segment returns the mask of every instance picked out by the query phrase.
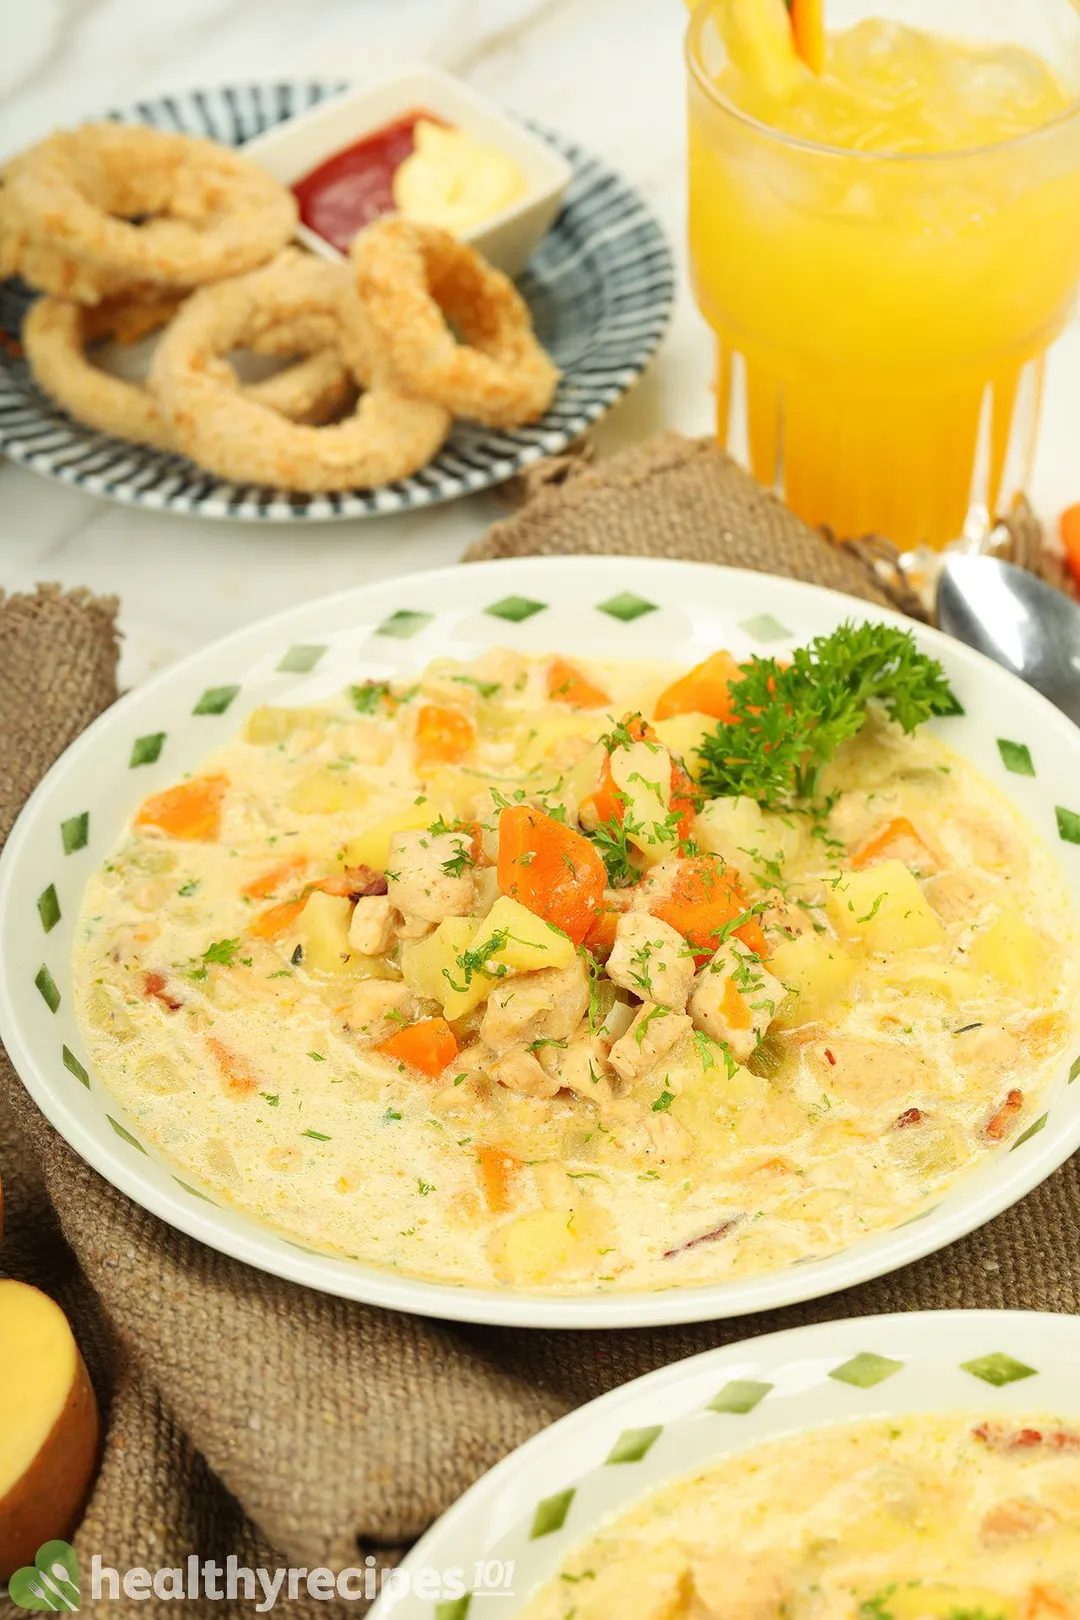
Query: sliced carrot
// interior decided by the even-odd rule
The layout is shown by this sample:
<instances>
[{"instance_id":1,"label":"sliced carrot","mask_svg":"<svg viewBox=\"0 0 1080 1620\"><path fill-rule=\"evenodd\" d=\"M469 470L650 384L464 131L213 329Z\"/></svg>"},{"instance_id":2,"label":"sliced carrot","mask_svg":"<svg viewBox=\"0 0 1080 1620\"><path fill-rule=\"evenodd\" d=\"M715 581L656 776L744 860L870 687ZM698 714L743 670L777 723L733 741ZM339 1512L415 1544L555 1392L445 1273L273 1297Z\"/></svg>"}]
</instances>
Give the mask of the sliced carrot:
<instances>
[{"instance_id":1,"label":"sliced carrot","mask_svg":"<svg viewBox=\"0 0 1080 1620\"><path fill-rule=\"evenodd\" d=\"M797 53L814 74L819 74L824 70L826 49L823 0L789 0L792 29Z\"/></svg>"},{"instance_id":2,"label":"sliced carrot","mask_svg":"<svg viewBox=\"0 0 1080 1620\"><path fill-rule=\"evenodd\" d=\"M494 1147L481 1147L478 1151L481 1184L486 1203L491 1213L508 1213L513 1207L511 1192L513 1178L522 1167L521 1161L508 1151Z\"/></svg>"},{"instance_id":3,"label":"sliced carrot","mask_svg":"<svg viewBox=\"0 0 1080 1620\"><path fill-rule=\"evenodd\" d=\"M732 1030L744 1030L751 1027L752 1021L750 1012L744 999L731 979L727 978L724 983L724 988L721 1009L725 1021Z\"/></svg>"},{"instance_id":4,"label":"sliced carrot","mask_svg":"<svg viewBox=\"0 0 1080 1620\"><path fill-rule=\"evenodd\" d=\"M890 821L884 828L857 851L852 860L852 867L860 870L880 859L888 857L890 851L902 844L913 843L936 864L931 851L910 820L904 816L899 816Z\"/></svg>"},{"instance_id":5,"label":"sliced carrot","mask_svg":"<svg viewBox=\"0 0 1080 1620\"><path fill-rule=\"evenodd\" d=\"M532 807L517 804L503 809L500 816L497 877L500 890L567 934L576 945L582 943L591 930L606 886L606 871L602 860L590 841L577 831Z\"/></svg>"},{"instance_id":6,"label":"sliced carrot","mask_svg":"<svg viewBox=\"0 0 1080 1620\"><path fill-rule=\"evenodd\" d=\"M590 952L606 956L614 947L618 922L621 912L601 907L595 914L593 921L584 942Z\"/></svg>"},{"instance_id":7,"label":"sliced carrot","mask_svg":"<svg viewBox=\"0 0 1080 1620\"><path fill-rule=\"evenodd\" d=\"M737 874L716 856L702 855L680 860L671 890L649 906L650 912L677 930L694 949L699 966L718 949L718 937L723 928L748 909L748 903ZM751 950L764 957L767 949L765 937L755 916L732 931Z\"/></svg>"},{"instance_id":8,"label":"sliced carrot","mask_svg":"<svg viewBox=\"0 0 1080 1620\"><path fill-rule=\"evenodd\" d=\"M1059 522L1059 533L1069 568L1075 582L1080 587L1080 503L1072 506L1062 513Z\"/></svg>"},{"instance_id":9,"label":"sliced carrot","mask_svg":"<svg viewBox=\"0 0 1080 1620\"><path fill-rule=\"evenodd\" d=\"M267 940L274 940L281 936L299 916L303 909L309 896L305 893L269 908L258 915L249 926L247 931L254 937Z\"/></svg>"},{"instance_id":10,"label":"sliced carrot","mask_svg":"<svg viewBox=\"0 0 1080 1620\"><path fill-rule=\"evenodd\" d=\"M458 1043L446 1019L434 1016L403 1027L377 1046L375 1050L412 1066L434 1079L457 1057Z\"/></svg>"},{"instance_id":11,"label":"sliced carrot","mask_svg":"<svg viewBox=\"0 0 1080 1620\"><path fill-rule=\"evenodd\" d=\"M309 863L307 856L297 855L280 863L245 885L240 891L243 896L253 899L268 899L277 894L286 883L306 868Z\"/></svg>"},{"instance_id":12,"label":"sliced carrot","mask_svg":"<svg viewBox=\"0 0 1080 1620\"><path fill-rule=\"evenodd\" d=\"M1059 1588L1039 1583L1030 1587L1024 1599L1022 1610L1023 1620L1075 1620L1076 1610Z\"/></svg>"},{"instance_id":13,"label":"sliced carrot","mask_svg":"<svg viewBox=\"0 0 1080 1620\"><path fill-rule=\"evenodd\" d=\"M547 692L550 699L573 707L590 708L603 707L610 703L609 694L593 683L574 665L565 659L558 657L552 661L547 674Z\"/></svg>"},{"instance_id":14,"label":"sliced carrot","mask_svg":"<svg viewBox=\"0 0 1080 1620\"><path fill-rule=\"evenodd\" d=\"M427 703L420 708L417 719L416 744L416 758L419 766L459 763L468 755L475 741L475 731L470 719L459 710Z\"/></svg>"},{"instance_id":15,"label":"sliced carrot","mask_svg":"<svg viewBox=\"0 0 1080 1620\"><path fill-rule=\"evenodd\" d=\"M654 717L658 721L686 713L699 713L724 721L731 718L730 684L743 678L742 672L730 653L722 650L713 654L663 691L657 701Z\"/></svg>"},{"instance_id":16,"label":"sliced carrot","mask_svg":"<svg viewBox=\"0 0 1080 1620\"><path fill-rule=\"evenodd\" d=\"M259 1079L250 1069L246 1061L216 1037L209 1036L206 1043L226 1083L226 1089L231 1096L248 1096L259 1088Z\"/></svg>"},{"instance_id":17,"label":"sliced carrot","mask_svg":"<svg viewBox=\"0 0 1080 1620\"><path fill-rule=\"evenodd\" d=\"M135 815L136 826L153 826L178 839L193 841L212 842L219 837L222 805L229 783L224 774L193 778L146 799Z\"/></svg>"}]
</instances>

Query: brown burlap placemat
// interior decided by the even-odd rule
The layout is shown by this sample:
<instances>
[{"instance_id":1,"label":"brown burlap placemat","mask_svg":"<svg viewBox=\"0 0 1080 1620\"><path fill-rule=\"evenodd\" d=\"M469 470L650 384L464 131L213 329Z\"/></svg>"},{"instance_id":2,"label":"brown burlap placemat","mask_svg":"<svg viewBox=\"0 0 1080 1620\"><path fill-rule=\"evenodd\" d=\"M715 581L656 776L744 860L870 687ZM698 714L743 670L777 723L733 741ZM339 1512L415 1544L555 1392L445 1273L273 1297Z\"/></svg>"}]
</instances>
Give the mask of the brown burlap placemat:
<instances>
[{"instance_id":1,"label":"brown burlap placemat","mask_svg":"<svg viewBox=\"0 0 1080 1620\"><path fill-rule=\"evenodd\" d=\"M85 1569L94 1553L117 1569L178 1566L190 1555L266 1566L355 1565L368 1553L387 1563L493 1462L537 1429L585 1400L658 1365L743 1336L838 1316L932 1308L1014 1307L1069 1312L1080 1310L1080 1161L1073 1160L1008 1214L939 1255L842 1295L754 1318L658 1331L575 1334L479 1329L406 1317L318 1295L248 1269L161 1225L93 1173L46 1123L0 1056L0 1164L7 1218L0 1271L41 1285L63 1304L76 1329L108 1420L102 1471L76 1541ZM875 601L882 596L862 561L829 546L751 486L715 451L667 438L614 460L606 490L603 466L547 483L470 555L574 549L721 559L817 579ZM5 837L28 790L57 755L115 695L114 603L44 590L0 603L0 837ZM289 1613L357 1613L365 1605L278 1601ZM207 1615L252 1613L252 1604L203 1603ZM142 1614L171 1613L166 1599L139 1603Z\"/></svg>"}]
</instances>

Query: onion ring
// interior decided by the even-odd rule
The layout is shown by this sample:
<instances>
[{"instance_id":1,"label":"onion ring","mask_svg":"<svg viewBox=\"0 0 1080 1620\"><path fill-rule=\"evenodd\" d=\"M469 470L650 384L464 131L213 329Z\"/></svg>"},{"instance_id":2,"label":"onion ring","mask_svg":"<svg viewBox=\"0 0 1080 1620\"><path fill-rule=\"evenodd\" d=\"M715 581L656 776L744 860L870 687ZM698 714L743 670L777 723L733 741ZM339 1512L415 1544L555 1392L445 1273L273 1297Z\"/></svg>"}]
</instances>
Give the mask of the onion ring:
<instances>
[{"instance_id":1,"label":"onion ring","mask_svg":"<svg viewBox=\"0 0 1080 1620\"><path fill-rule=\"evenodd\" d=\"M42 244L65 257L126 280L193 286L244 273L267 261L292 237L298 212L293 194L244 155L206 140L141 125L102 123L54 134L11 162L5 171L4 195L10 230L24 234L28 245Z\"/></svg>"},{"instance_id":2,"label":"onion ring","mask_svg":"<svg viewBox=\"0 0 1080 1620\"><path fill-rule=\"evenodd\" d=\"M155 396L140 384L112 375L90 362L85 351L90 343L107 336L120 343L132 343L165 325L176 312L179 297L162 296L155 301L117 300L91 308L49 297L37 299L23 322L23 345L34 379L47 395L77 421L105 434L170 452L178 448ZM337 350L322 348L262 381L242 388L228 363L219 360L221 383L291 420L308 423L327 421L347 403L352 392L352 378ZM271 330L259 345L262 353L295 354L305 347L291 332Z\"/></svg>"},{"instance_id":3,"label":"onion ring","mask_svg":"<svg viewBox=\"0 0 1080 1620\"><path fill-rule=\"evenodd\" d=\"M12 205L7 187L0 187L0 281L17 275L30 287L53 296L95 306L104 299L134 291L130 278L81 261L63 252L46 241L32 236Z\"/></svg>"},{"instance_id":4,"label":"onion ring","mask_svg":"<svg viewBox=\"0 0 1080 1620\"><path fill-rule=\"evenodd\" d=\"M250 343L272 324L332 320L341 329L347 274L341 268L290 249L262 270L200 290L190 299L164 336L151 365L150 384L170 422L176 445L206 470L237 481L313 493L384 484L408 476L435 456L450 430L450 414L435 404L407 399L386 386L376 371L357 379L368 386L351 417L327 427L290 424L254 400L222 386L215 362L235 347Z\"/></svg>"},{"instance_id":5,"label":"onion ring","mask_svg":"<svg viewBox=\"0 0 1080 1620\"><path fill-rule=\"evenodd\" d=\"M485 262L472 248L439 228L392 217L375 221L354 239L351 250L360 307L375 351L393 385L412 397L435 401L453 414L493 427L513 427L538 420L552 400L560 373L535 337L529 309L509 278ZM467 344L458 344L447 321L463 331Z\"/></svg>"}]
</instances>

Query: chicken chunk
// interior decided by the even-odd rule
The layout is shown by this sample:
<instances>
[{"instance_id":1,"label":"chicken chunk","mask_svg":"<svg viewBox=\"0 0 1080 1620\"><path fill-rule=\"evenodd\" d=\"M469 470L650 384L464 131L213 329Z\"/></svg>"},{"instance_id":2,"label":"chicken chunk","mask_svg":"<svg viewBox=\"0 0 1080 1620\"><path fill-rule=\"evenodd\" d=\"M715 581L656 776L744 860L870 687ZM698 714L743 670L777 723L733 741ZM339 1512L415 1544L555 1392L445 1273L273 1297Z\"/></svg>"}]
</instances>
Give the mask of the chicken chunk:
<instances>
[{"instance_id":1,"label":"chicken chunk","mask_svg":"<svg viewBox=\"0 0 1080 1620\"><path fill-rule=\"evenodd\" d=\"M468 838L460 833L433 833L425 829L395 832L390 841L387 877L389 901L404 915L407 924L414 919L426 923L439 923L446 917L468 915L473 905L474 881L471 867L462 861L462 852L468 853Z\"/></svg>"},{"instance_id":2,"label":"chicken chunk","mask_svg":"<svg viewBox=\"0 0 1080 1620\"><path fill-rule=\"evenodd\" d=\"M926 1092L927 1072L925 1061L917 1053L898 1043L851 1037L814 1042L807 1047L807 1064L815 1094L824 1090L858 1107L879 1107L893 1115L917 1102Z\"/></svg>"},{"instance_id":3,"label":"chicken chunk","mask_svg":"<svg viewBox=\"0 0 1080 1620\"><path fill-rule=\"evenodd\" d=\"M781 1560L772 1553L745 1556L735 1561L728 1557L693 1561L691 1567L693 1590L700 1607L691 1606L689 1613L694 1619L737 1620L780 1620L791 1585Z\"/></svg>"},{"instance_id":4,"label":"chicken chunk","mask_svg":"<svg viewBox=\"0 0 1080 1620\"><path fill-rule=\"evenodd\" d=\"M489 1070L490 1076L507 1089L528 1096L543 1098L554 1097L561 1088L559 1076L547 1073L535 1054L524 1046L515 1046L508 1049L491 1063Z\"/></svg>"},{"instance_id":5,"label":"chicken chunk","mask_svg":"<svg viewBox=\"0 0 1080 1620\"><path fill-rule=\"evenodd\" d=\"M542 1050L538 1055L542 1065L557 1074L562 1087L599 1106L605 1105L612 1099L613 1093L607 1043L600 1035L584 1034L573 1040L565 1050L553 1047Z\"/></svg>"},{"instance_id":6,"label":"chicken chunk","mask_svg":"<svg viewBox=\"0 0 1080 1620\"><path fill-rule=\"evenodd\" d=\"M614 1101L602 1111L601 1122L623 1152L635 1158L657 1158L663 1163L678 1162L692 1155L695 1146L693 1136L667 1111L656 1111L631 1098L623 1098Z\"/></svg>"},{"instance_id":7,"label":"chicken chunk","mask_svg":"<svg viewBox=\"0 0 1080 1620\"><path fill-rule=\"evenodd\" d=\"M374 895L358 898L350 921L348 937L350 946L362 956L377 956L388 950L395 936L395 928L399 918L396 908L386 895Z\"/></svg>"},{"instance_id":8,"label":"chicken chunk","mask_svg":"<svg viewBox=\"0 0 1080 1620\"><path fill-rule=\"evenodd\" d=\"M413 995L403 982L380 979L370 979L357 984L352 991L344 1019L346 1029L366 1043L376 1043L385 1039L410 1018L414 1010Z\"/></svg>"},{"instance_id":9,"label":"chicken chunk","mask_svg":"<svg viewBox=\"0 0 1080 1620\"><path fill-rule=\"evenodd\" d=\"M761 896L764 907L760 918L761 926L769 937L775 942L797 938L813 931L813 920L806 909L784 895L777 889L771 889Z\"/></svg>"},{"instance_id":10,"label":"chicken chunk","mask_svg":"<svg viewBox=\"0 0 1080 1620\"><path fill-rule=\"evenodd\" d=\"M498 984L488 998L480 1031L482 1040L497 1054L515 1045L527 1046L536 1041L569 1041L587 1012L589 1004L589 981L586 966L576 957L568 967L544 969L515 975Z\"/></svg>"},{"instance_id":11,"label":"chicken chunk","mask_svg":"<svg viewBox=\"0 0 1080 1620\"><path fill-rule=\"evenodd\" d=\"M718 950L696 977L689 1001L689 1009L694 1025L728 1048L740 1064L749 1057L768 1028L786 995L785 987L741 941L733 938Z\"/></svg>"},{"instance_id":12,"label":"chicken chunk","mask_svg":"<svg viewBox=\"0 0 1080 1620\"><path fill-rule=\"evenodd\" d=\"M645 1002L638 1011L629 1029L611 1048L610 1064L623 1081L632 1081L664 1058L681 1039L692 1031L693 1025L689 1016L654 1002Z\"/></svg>"},{"instance_id":13,"label":"chicken chunk","mask_svg":"<svg viewBox=\"0 0 1080 1620\"><path fill-rule=\"evenodd\" d=\"M632 912L619 917L615 941L607 966L608 977L617 985L641 997L679 1011L684 1010L694 975L692 952L683 937L670 925L646 913Z\"/></svg>"},{"instance_id":14,"label":"chicken chunk","mask_svg":"<svg viewBox=\"0 0 1080 1620\"><path fill-rule=\"evenodd\" d=\"M632 1562L620 1560L601 1568L575 1588L575 1620L663 1620L687 1620L696 1613L690 1606L693 1594L686 1556L676 1545L670 1544L637 1552Z\"/></svg>"}]
</instances>

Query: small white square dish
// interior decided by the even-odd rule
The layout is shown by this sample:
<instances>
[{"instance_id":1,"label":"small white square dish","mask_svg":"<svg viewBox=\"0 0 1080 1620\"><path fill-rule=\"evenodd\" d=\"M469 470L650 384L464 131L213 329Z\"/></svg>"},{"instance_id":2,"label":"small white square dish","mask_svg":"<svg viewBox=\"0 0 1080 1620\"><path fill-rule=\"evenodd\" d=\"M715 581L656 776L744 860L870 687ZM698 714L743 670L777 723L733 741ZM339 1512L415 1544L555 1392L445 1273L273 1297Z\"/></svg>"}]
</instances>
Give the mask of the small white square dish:
<instances>
[{"instance_id":1,"label":"small white square dish","mask_svg":"<svg viewBox=\"0 0 1080 1620\"><path fill-rule=\"evenodd\" d=\"M476 226L462 232L462 238L512 278L519 276L556 217L573 173L568 162L552 147L463 82L435 66L419 64L375 85L347 90L304 113L287 120L247 143L244 151L286 186L293 186L336 154L412 113L428 113L479 142L499 149L521 169L527 185L523 196ZM296 234L310 250L333 262L342 262L343 254L321 235L301 223Z\"/></svg>"}]
</instances>

